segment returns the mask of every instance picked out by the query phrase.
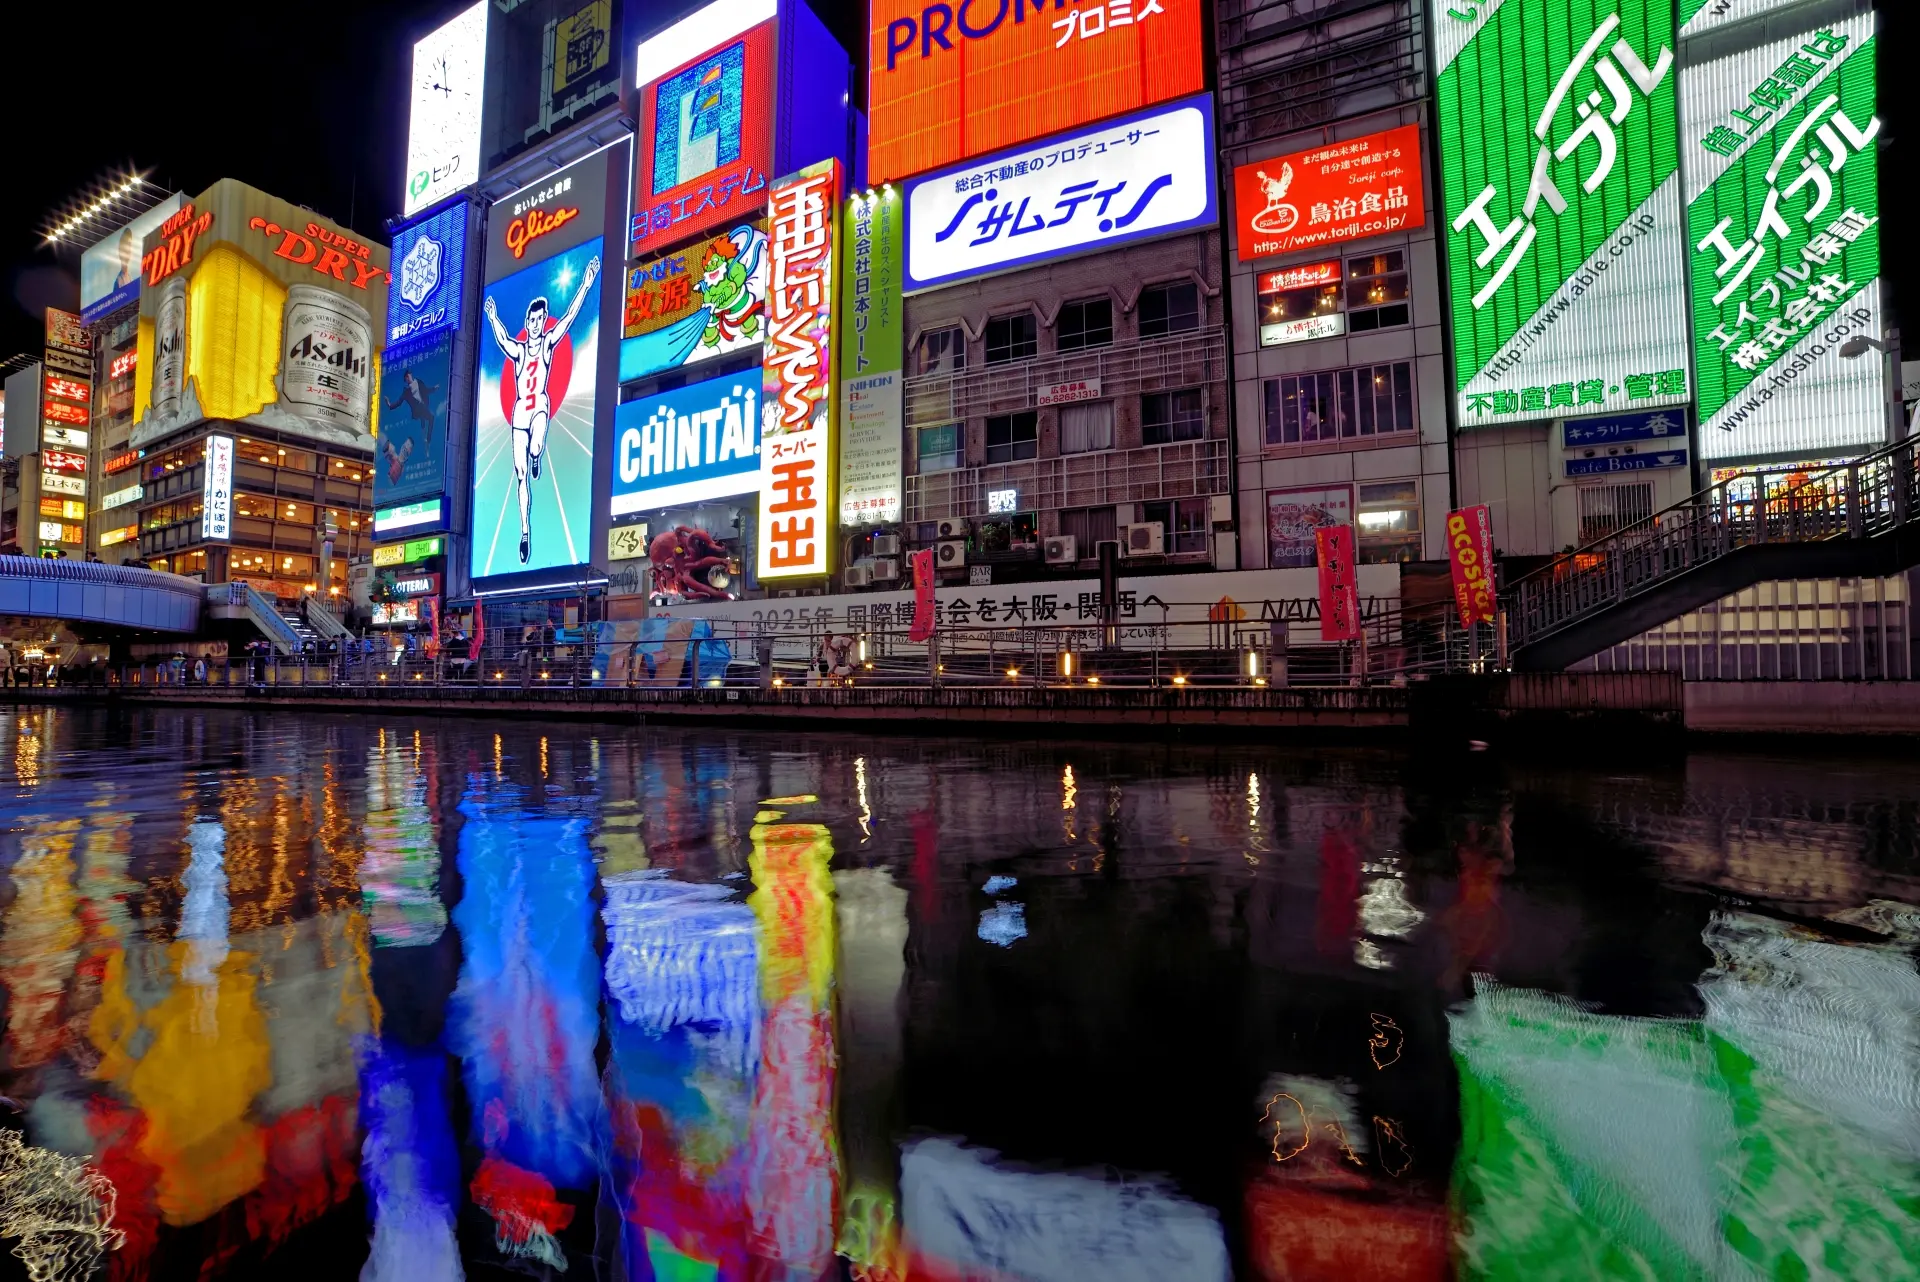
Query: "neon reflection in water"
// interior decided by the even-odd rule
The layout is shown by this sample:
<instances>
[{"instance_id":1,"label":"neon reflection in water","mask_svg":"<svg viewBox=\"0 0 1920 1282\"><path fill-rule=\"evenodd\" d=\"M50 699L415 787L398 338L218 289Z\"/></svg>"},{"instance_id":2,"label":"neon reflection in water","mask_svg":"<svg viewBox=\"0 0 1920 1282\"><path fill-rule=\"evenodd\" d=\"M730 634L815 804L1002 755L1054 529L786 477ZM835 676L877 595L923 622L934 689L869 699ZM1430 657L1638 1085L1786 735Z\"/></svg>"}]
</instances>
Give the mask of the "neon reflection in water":
<instances>
[{"instance_id":1,"label":"neon reflection in water","mask_svg":"<svg viewBox=\"0 0 1920 1282\"><path fill-rule=\"evenodd\" d=\"M590 1190L596 1178L595 1137L599 1108L594 1053L598 1030L599 977L591 907L593 872L582 816L556 817L520 806L518 789L498 784L490 795L471 795L462 802L458 863L465 891L452 916L464 946L460 979L453 996L448 1037L462 1064L481 1162L468 1187L473 1201L494 1220L496 1247L505 1254L565 1265L556 1235L573 1222L577 1207L559 1196L562 1190Z\"/></svg>"}]
</instances>

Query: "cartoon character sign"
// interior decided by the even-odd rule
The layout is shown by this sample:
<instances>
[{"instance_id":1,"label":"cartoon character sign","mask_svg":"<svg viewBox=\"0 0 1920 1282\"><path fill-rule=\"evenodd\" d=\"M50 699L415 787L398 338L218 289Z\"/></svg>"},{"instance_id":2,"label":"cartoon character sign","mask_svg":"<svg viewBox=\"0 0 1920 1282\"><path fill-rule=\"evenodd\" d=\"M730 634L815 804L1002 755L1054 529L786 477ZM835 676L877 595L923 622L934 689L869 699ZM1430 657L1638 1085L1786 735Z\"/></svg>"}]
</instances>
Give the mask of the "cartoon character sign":
<instances>
[{"instance_id":1,"label":"cartoon character sign","mask_svg":"<svg viewBox=\"0 0 1920 1282\"><path fill-rule=\"evenodd\" d=\"M766 233L758 225L744 224L695 245L637 266L629 271L619 375L623 382L752 347L765 337Z\"/></svg>"}]
</instances>

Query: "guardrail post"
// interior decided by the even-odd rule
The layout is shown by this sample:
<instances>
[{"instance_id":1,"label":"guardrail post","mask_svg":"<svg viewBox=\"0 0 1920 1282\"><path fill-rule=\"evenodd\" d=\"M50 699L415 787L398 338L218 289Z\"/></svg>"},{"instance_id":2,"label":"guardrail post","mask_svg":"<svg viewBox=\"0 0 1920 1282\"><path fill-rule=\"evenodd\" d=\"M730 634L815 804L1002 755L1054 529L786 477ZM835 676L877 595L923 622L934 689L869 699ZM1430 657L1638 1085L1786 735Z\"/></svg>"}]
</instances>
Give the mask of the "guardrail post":
<instances>
[{"instance_id":1,"label":"guardrail post","mask_svg":"<svg viewBox=\"0 0 1920 1282\"><path fill-rule=\"evenodd\" d=\"M1861 538L1864 528L1864 505L1861 498L1859 469L1857 461L1848 464L1848 493L1846 497L1847 509L1846 513L1847 533L1849 538Z\"/></svg>"}]
</instances>

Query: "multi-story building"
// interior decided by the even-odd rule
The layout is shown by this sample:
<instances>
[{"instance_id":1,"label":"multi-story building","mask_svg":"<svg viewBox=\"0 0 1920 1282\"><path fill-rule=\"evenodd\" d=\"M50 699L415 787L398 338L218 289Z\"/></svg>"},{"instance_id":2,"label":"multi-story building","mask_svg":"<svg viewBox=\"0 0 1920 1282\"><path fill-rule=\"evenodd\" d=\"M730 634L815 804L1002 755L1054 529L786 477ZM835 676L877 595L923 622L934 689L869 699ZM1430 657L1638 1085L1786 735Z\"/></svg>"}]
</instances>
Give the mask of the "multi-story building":
<instances>
[{"instance_id":1,"label":"multi-story building","mask_svg":"<svg viewBox=\"0 0 1920 1282\"><path fill-rule=\"evenodd\" d=\"M1222 183L1232 203L1224 218L1232 324L1233 397L1241 566L1278 568L1314 565L1317 525L1352 524L1362 564L1442 559L1444 518L1451 504L1447 377L1442 355L1444 309L1427 164L1426 44L1419 7L1408 0L1335 5L1297 0L1222 0L1216 5Z\"/></svg>"}]
</instances>

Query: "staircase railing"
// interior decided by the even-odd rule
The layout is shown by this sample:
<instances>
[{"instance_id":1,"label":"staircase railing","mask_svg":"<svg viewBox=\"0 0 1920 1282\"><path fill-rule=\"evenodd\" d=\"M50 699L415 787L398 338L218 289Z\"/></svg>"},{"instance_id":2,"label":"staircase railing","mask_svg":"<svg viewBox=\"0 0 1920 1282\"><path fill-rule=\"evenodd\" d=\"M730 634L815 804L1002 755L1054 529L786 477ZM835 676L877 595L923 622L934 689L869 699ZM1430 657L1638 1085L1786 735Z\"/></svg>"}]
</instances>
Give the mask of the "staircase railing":
<instances>
[{"instance_id":1,"label":"staircase railing","mask_svg":"<svg viewBox=\"0 0 1920 1282\"><path fill-rule=\"evenodd\" d=\"M351 639L354 634L324 602L316 596L309 595L302 598L299 611L305 621L323 641Z\"/></svg>"},{"instance_id":2,"label":"staircase railing","mask_svg":"<svg viewBox=\"0 0 1920 1282\"><path fill-rule=\"evenodd\" d=\"M1822 469L1794 467L1763 468L1714 484L1678 503L1565 555L1508 586L1502 593L1510 644L1516 648L1536 641L1742 547L1878 537L1909 521L1920 491L1920 437L1911 437L1862 457Z\"/></svg>"},{"instance_id":3,"label":"staircase railing","mask_svg":"<svg viewBox=\"0 0 1920 1282\"><path fill-rule=\"evenodd\" d=\"M267 598L248 582L236 581L204 585L209 604L218 601L228 606L242 608L246 616L282 654L298 654L301 648L301 637Z\"/></svg>"}]
</instances>

